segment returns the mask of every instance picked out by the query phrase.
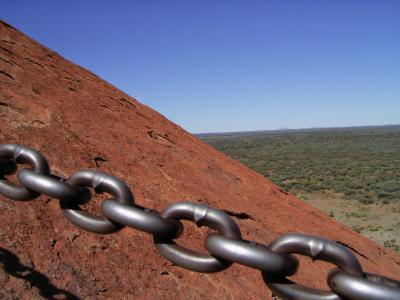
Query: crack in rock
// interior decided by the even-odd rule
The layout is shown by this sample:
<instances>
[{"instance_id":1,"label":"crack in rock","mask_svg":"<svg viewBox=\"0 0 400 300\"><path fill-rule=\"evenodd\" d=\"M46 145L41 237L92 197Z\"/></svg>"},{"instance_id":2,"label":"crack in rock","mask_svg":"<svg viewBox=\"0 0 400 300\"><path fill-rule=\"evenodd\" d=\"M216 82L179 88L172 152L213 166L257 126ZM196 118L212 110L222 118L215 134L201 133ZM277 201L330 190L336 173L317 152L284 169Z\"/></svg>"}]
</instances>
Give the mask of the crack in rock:
<instances>
[{"instance_id":1,"label":"crack in rock","mask_svg":"<svg viewBox=\"0 0 400 300\"><path fill-rule=\"evenodd\" d=\"M1 49L9 54L13 54L11 53L13 52L8 49L4 47L0 47L0 49Z\"/></svg>"},{"instance_id":2,"label":"crack in rock","mask_svg":"<svg viewBox=\"0 0 400 300\"><path fill-rule=\"evenodd\" d=\"M26 61L30 62L35 65L39 66L39 67L43 68L45 67L41 64L29 58L25 58Z\"/></svg>"},{"instance_id":3,"label":"crack in rock","mask_svg":"<svg viewBox=\"0 0 400 300\"><path fill-rule=\"evenodd\" d=\"M108 162L108 160L99 156L98 156L94 158L94 161L96 165L96 167L100 167L99 161L100 162Z\"/></svg>"},{"instance_id":4,"label":"crack in rock","mask_svg":"<svg viewBox=\"0 0 400 300\"><path fill-rule=\"evenodd\" d=\"M10 74L4 71L0 70L0 74L2 74L14 80L16 79Z\"/></svg>"},{"instance_id":5,"label":"crack in rock","mask_svg":"<svg viewBox=\"0 0 400 300\"><path fill-rule=\"evenodd\" d=\"M154 130L151 130L147 132L149 136L150 137L156 140L158 140L162 142L168 142L173 144L173 143L168 136L168 134L163 134L158 132Z\"/></svg>"},{"instance_id":6,"label":"crack in rock","mask_svg":"<svg viewBox=\"0 0 400 300\"><path fill-rule=\"evenodd\" d=\"M120 98L119 101L120 104L125 103L126 103L131 106L132 106L136 109L138 108L136 104L131 101L128 100L124 98Z\"/></svg>"},{"instance_id":7,"label":"crack in rock","mask_svg":"<svg viewBox=\"0 0 400 300\"><path fill-rule=\"evenodd\" d=\"M100 106L110 111L114 111L113 112L115 111L111 109L107 106L103 104L100 104Z\"/></svg>"},{"instance_id":8,"label":"crack in rock","mask_svg":"<svg viewBox=\"0 0 400 300\"><path fill-rule=\"evenodd\" d=\"M224 209L226 210L222 210L230 216L232 216L238 219L243 220L247 219L254 220L254 218L250 215L246 213L242 212L239 213L228 210Z\"/></svg>"},{"instance_id":9,"label":"crack in rock","mask_svg":"<svg viewBox=\"0 0 400 300\"><path fill-rule=\"evenodd\" d=\"M13 66L16 64L14 63L10 60L6 58L0 57L0 60L5 62L6 63L7 63Z\"/></svg>"},{"instance_id":10,"label":"crack in rock","mask_svg":"<svg viewBox=\"0 0 400 300\"><path fill-rule=\"evenodd\" d=\"M351 250L359 255L364 258L368 260L369 260L369 258L363 254L356 250L356 249L345 243L340 241L337 241L335 242Z\"/></svg>"}]
</instances>

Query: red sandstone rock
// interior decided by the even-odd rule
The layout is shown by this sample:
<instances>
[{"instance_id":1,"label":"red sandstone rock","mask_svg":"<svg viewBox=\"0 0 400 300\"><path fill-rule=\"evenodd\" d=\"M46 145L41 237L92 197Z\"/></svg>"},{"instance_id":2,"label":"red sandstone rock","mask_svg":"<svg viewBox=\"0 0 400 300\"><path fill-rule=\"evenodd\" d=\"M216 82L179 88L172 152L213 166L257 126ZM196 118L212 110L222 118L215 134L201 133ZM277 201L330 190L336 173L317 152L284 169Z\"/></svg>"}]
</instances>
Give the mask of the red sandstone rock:
<instances>
[{"instance_id":1,"label":"red sandstone rock","mask_svg":"<svg viewBox=\"0 0 400 300\"><path fill-rule=\"evenodd\" d=\"M400 269L400 256L353 231L293 196L284 192L265 178L207 145L158 113L115 88L92 73L70 62L6 24L0 23L0 143L18 143L30 146L42 152L48 159L54 174L66 177L83 168L99 169L119 177L132 188L138 204L161 211L169 204L183 199L206 204L236 213L246 213L250 217L242 219L235 218L241 229L244 238L268 244L279 235L290 232L298 232L322 236L349 245L366 270L399 279ZM113 235L98 235L86 232L72 225L64 218L57 201L43 196L31 202L18 202L0 197L1 224L0 235L0 258L4 268L0 273L0 298L12 299L15 295L23 299L43 297L47 298L57 293L57 288L82 298L161 299L263 299L272 297L258 271L237 265L217 274L199 274L174 266L158 254L149 235L127 227ZM299 272L293 279L313 287L326 287L326 273L333 265L302 259ZM200 249L207 231L189 224L184 236L178 240L194 249ZM103 196L97 196L85 207L92 212L97 210ZM96 156L104 159L96 162Z\"/></svg>"}]
</instances>

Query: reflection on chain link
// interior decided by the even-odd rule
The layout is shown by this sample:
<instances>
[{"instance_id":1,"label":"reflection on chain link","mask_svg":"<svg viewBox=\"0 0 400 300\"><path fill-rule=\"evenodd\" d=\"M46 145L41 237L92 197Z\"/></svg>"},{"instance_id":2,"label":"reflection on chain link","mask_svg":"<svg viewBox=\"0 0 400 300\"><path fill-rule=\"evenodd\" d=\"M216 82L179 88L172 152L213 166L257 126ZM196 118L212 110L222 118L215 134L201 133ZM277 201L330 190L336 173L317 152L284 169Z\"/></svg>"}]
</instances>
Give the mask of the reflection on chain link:
<instances>
[{"instance_id":1,"label":"reflection on chain link","mask_svg":"<svg viewBox=\"0 0 400 300\"><path fill-rule=\"evenodd\" d=\"M187 202L178 202L169 206L161 213L134 204L134 198L129 188L124 182L113 176L93 170L80 170L67 179L59 178L51 174L47 160L36 150L18 144L1 144L0 149L0 195L13 200L32 200L43 194L58 199L66 217L70 222L88 231L105 234L116 232L126 225L153 235L156 247L164 257L179 266L198 272L216 272L224 270L235 262L262 271L263 280L273 293L284 299L375 299L396 300L400 299L400 282L380 275L364 273L358 260L348 249L338 243L317 237L300 234L289 234L281 236L267 246L255 242L243 240L239 228L232 218L223 211L203 205ZM330 291L315 290L298 284L286 278L297 271L299 262L293 255L295 253L330 262L340 267L331 271L327 279ZM205 240L205 246L209 254L198 253L180 246L173 240L180 236L184 226L180 220L191 220L199 226L207 226L218 231L218 234L211 234ZM113 197L102 202L101 208L102 216L96 216L82 210L79 205L90 201L91 195L88 188L93 188L96 192L109 194ZM17 170L17 164L28 164L32 169L22 169L17 176L19 185L8 180L5 176L15 174Z\"/></svg>"}]
</instances>

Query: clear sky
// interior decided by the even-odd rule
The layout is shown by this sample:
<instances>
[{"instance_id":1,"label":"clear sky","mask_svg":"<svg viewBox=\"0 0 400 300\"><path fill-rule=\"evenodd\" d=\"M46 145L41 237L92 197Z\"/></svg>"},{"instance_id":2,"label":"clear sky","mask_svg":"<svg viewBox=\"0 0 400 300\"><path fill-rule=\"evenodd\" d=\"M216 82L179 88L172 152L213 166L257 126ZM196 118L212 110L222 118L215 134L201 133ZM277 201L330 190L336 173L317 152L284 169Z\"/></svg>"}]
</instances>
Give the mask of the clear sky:
<instances>
[{"instance_id":1,"label":"clear sky","mask_svg":"<svg viewBox=\"0 0 400 300\"><path fill-rule=\"evenodd\" d=\"M0 17L11 24L68 59L90 70L122 90L158 111L191 132L211 132L295 128L395 124L400 124L400 0L357 0L229 1L30 1L12 0L0 2Z\"/></svg>"}]
</instances>

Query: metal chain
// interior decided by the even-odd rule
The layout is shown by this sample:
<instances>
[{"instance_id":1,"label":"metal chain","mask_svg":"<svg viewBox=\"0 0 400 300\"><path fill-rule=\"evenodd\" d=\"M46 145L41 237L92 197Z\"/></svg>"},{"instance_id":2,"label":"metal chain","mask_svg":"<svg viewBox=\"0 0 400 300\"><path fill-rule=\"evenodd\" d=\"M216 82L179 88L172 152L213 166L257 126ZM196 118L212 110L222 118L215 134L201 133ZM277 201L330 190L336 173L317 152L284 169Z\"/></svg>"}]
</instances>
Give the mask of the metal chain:
<instances>
[{"instance_id":1,"label":"metal chain","mask_svg":"<svg viewBox=\"0 0 400 300\"><path fill-rule=\"evenodd\" d=\"M1 144L0 149L0 195L15 200L32 200L43 194L60 200L60 206L68 220L75 225L92 232L106 234L115 232L127 226L153 235L155 244L160 253L168 260L184 268L198 272L208 273L221 271L236 263L260 270L264 281L274 294L284 299L385 299L400 300L400 281L375 274L365 273L356 257L345 247L335 242L317 237L300 234L287 234L280 237L267 246L242 239L240 229L233 219L223 211L200 204L188 202L180 202L170 205L160 213L134 204L134 197L128 186L116 177L93 170L80 170L66 180L52 175L47 160L36 150L18 144ZM308 256L315 260L321 260L335 264L338 268L331 270L327 279L331 291L316 290L296 283L286 278L296 273L299 263L294 253ZM183 233L183 225L179 220L191 220L199 226L205 226L215 229L218 233L209 235L205 240L205 246L209 254L198 253L182 247L174 241ZM110 194L113 198L102 201L101 208L102 216L96 216L82 210L79 205L90 201L91 195L89 188L93 188L96 192ZM17 164L28 164L32 169L23 169L18 172L17 179L20 185L11 182L5 176L15 174L17 170Z\"/></svg>"}]
</instances>

